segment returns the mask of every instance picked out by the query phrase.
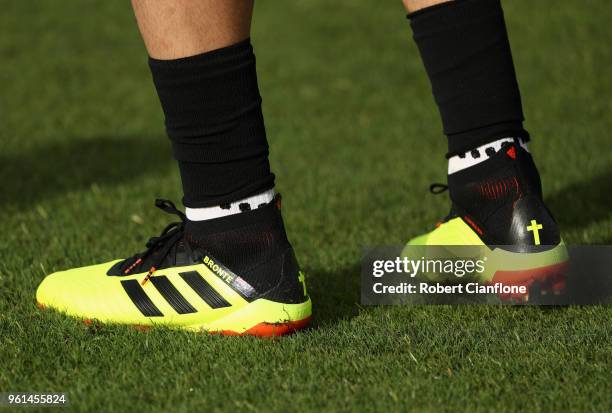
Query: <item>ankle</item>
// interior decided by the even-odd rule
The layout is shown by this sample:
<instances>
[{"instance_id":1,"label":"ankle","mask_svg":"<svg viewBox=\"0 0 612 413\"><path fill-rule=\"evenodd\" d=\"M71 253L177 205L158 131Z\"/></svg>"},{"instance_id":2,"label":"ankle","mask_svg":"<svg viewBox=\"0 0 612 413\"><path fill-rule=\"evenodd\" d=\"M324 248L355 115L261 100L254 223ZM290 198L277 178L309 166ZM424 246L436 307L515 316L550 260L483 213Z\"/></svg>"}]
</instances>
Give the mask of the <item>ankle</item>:
<instances>
[{"instance_id":1,"label":"ankle","mask_svg":"<svg viewBox=\"0 0 612 413\"><path fill-rule=\"evenodd\" d=\"M186 225L186 238L192 246L206 257L220 263L242 278L259 292L267 291L279 283L286 254L293 254L292 247L288 240L280 210L280 195L277 194L273 201L256 209L222 217L203 221L188 221Z\"/></svg>"},{"instance_id":2,"label":"ankle","mask_svg":"<svg viewBox=\"0 0 612 413\"><path fill-rule=\"evenodd\" d=\"M495 153L483 154L487 157L468 167L448 175L449 191L455 213L464 218L488 245L517 245L529 247L536 245L557 245L560 241L558 227L552 215L543 202L540 177L531 155L519 142L503 142ZM537 240L527 228L533 220L544 228Z\"/></svg>"}]
</instances>

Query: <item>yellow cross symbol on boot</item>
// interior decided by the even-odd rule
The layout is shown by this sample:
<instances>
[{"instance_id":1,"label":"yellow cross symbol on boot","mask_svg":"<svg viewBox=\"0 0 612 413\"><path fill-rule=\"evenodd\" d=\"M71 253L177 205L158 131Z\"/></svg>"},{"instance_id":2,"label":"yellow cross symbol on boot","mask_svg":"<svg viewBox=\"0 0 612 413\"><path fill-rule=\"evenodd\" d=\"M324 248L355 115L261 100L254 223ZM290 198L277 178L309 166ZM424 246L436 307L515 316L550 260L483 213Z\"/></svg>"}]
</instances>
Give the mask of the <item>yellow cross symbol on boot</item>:
<instances>
[{"instance_id":1,"label":"yellow cross symbol on boot","mask_svg":"<svg viewBox=\"0 0 612 413\"><path fill-rule=\"evenodd\" d=\"M543 225L542 224L538 224L536 220L531 220L531 225L525 228L529 231L533 231L534 239L534 244L536 245L540 245L540 241L539 230L543 229Z\"/></svg>"}]
</instances>

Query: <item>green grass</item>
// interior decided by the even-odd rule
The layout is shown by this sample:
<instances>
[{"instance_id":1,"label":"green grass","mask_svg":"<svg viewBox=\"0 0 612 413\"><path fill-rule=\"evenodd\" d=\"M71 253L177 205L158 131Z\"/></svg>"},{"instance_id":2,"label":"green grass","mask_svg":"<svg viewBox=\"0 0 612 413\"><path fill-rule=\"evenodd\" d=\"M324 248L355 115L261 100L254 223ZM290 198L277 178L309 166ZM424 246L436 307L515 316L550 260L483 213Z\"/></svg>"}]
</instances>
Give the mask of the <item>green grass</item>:
<instances>
[{"instance_id":1,"label":"green grass","mask_svg":"<svg viewBox=\"0 0 612 413\"><path fill-rule=\"evenodd\" d=\"M79 411L336 410L340 411L389 410L610 411L611 309L599 306L550 309L473 306L360 307L358 263L362 244L399 244L426 229L448 211L445 199L428 195L428 183L445 179L445 142L426 78L400 3L341 1L262 2L257 4L253 34L273 164L279 190L284 194L284 213L290 236L309 278L309 291L315 304L313 328L279 340L215 337L157 329L145 334L121 326L89 326L34 307L34 291L46 273L113 259L141 250L147 237L157 234L168 218L152 207L156 195L180 200L180 183L163 129L162 116L146 64L146 56L127 2L29 1L0 2L0 178L0 391L65 391ZM573 244L612 244L611 190L612 68L612 9L596 1L504 2L534 153L542 174L546 199L560 222L566 242Z\"/></svg>"}]
</instances>

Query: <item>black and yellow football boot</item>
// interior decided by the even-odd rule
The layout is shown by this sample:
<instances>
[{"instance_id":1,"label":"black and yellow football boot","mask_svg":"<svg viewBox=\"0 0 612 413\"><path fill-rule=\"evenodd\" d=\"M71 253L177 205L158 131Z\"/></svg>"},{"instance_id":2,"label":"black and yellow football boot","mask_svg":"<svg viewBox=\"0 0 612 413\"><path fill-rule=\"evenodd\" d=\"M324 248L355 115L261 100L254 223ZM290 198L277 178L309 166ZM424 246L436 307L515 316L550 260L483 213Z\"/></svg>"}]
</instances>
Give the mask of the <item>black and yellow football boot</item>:
<instances>
[{"instance_id":1,"label":"black and yellow football boot","mask_svg":"<svg viewBox=\"0 0 612 413\"><path fill-rule=\"evenodd\" d=\"M474 281L484 284L501 284L513 286L525 286L527 291L536 284L541 294L560 294L565 287L565 277L568 261L567 249L561 238L557 223L543 201L540 177L529 152L516 140L502 144L498 151L490 151L486 154L467 154L474 157L484 156L489 158L470 167L448 175L448 185L433 184L430 189L432 193L449 192L452 206L448 216L436 224L436 228L430 232L410 240L403 252L404 257L411 255L410 247L424 246L427 255L460 257L464 256L477 257L485 259L484 272L473 274L476 279L429 275L431 281L453 281L457 282ZM501 296L502 299L525 301L529 300L529 292L516 296Z\"/></svg>"},{"instance_id":2,"label":"black and yellow football boot","mask_svg":"<svg viewBox=\"0 0 612 413\"><path fill-rule=\"evenodd\" d=\"M44 279L37 290L36 298L40 307L54 309L85 320L141 326L166 326L190 330L235 335L272 336L286 334L305 327L309 322L311 314L311 302L307 292L304 275L300 270L293 250L286 236L280 211L280 195L274 201L251 211L206 221L189 221L170 201L156 200L156 206L169 213L179 216L181 220L166 227L160 236L151 238L147 244L147 250L130 258L54 273Z\"/></svg>"}]
</instances>

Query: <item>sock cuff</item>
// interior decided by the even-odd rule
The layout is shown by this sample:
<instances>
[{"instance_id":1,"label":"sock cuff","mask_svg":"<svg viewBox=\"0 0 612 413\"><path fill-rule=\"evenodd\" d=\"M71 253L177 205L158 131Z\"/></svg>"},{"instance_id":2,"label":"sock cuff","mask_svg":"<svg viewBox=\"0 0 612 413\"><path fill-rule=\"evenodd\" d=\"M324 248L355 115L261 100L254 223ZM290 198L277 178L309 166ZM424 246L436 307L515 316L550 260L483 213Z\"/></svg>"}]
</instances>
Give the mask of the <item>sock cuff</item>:
<instances>
[{"instance_id":1,"label":"sock cuff","mask_svg":"<svg viewBox=\"0 0 612 413\"><path fill-rule=\"evenodd\" d=\"M406 19L410 19L412 27L418 29L430 27L433 23L437 24L442 23L453 25L458 25L458 20L476 20L483 15L500 14L504 15L500 0L451 0L424 8L408 14Z\"/></svg>"},{"instance_id":2,"label":"sock cuff","mask_svg":"<svg viewBox=\"0 0 612 413\"><path fill-rule=\"evenodd\" d=\"M530 141L530 134L522 127L522 123L510 122L504 122L497 124L484 126L484 127L455 134L448 136L448 151L445 157L448 159L454 156L461 155L475 148L509 136L519 138L525 143Z\"/></svg>"},{"instance_id":3,"label":"sock cuff","mask_svg":"<svg viewBox=\"0 0 612 413\"><path fill-rule=\"evenodd\" d=\"M270 189L251 196L241 198L235 201L222 203L218 205L201 208L186 207L186 211L185 212L188 219L192 221L201 221L242 213L265 206L273 200L275 195L274 189Z\"/></svg>"},{"instance_id":4,"label":"sock cuff","mask_svg":"<svg viewBox=\"0 0 612 413\"><path fill-rule=\"evenodd\" d=\"M448 159L448 175L451 175L471 167L485 161L494 156L506 145L515 143L521 146L525 151L529 152L526 141L515 137L506 137L481 145L461 154L453 156Z\"/></svg>"},{"instance_id":5,"label":"sock cuff","mask_svg":"<svg viewBox=\"0 0 612 413\"><path fill-rule=\"evenodd\" d=\"M281 199L280 194L276 194L273 200L265 205L256 209L240 213L202 221L192 221L188 220L186 224L186 229L188 233L197 234L204 234L211 235L217 233L245 227L263 222L279 222L282 226L282 220L280 210Z\"/></svg>"},{"instance_id":6,"label":"sock cuff","mask_svg":"<svg viewBox=\"0 0 612 413\"><path fill-rule=\"evenodd\" d=\"M188 67L200 68L210 65L220 64L230 62L234 59L240 59L246 57L254 57L252 44L249 38L235 44L195 55L174 59L157 59L149 56L148 59L149 66L153 69L157 70L172 69Z\"/></svg>"}]
</instances>

